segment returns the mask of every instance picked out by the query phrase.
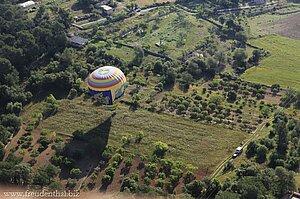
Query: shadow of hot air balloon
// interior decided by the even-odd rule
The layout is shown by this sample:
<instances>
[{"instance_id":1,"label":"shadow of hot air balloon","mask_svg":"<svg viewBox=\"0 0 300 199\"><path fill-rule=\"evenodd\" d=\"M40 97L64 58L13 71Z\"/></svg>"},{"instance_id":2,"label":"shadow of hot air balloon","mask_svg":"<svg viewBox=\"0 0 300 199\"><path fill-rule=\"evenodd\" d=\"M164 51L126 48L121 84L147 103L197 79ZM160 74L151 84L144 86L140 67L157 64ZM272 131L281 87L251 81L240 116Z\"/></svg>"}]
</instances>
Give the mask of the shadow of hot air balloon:
<instances>
[{"instance_id":1,"label":"shadow of hot air balloon","mask_svg":"<svg viewBox=\"0 0 300 199\"><path fill-rule=\"evenodd\" d=\"M63 164L61 168L62 170L60 177L62 179L66 179L70 178L70 170L73 168L79 168L82 172L78 178L81 178L89 174L98 164L101 159L101 155L107 144L109 136L112 120L113 115L107 119L103 122L94 128L83 134L83 136L78 139L73 138L70 142L66 144L61 154L62 155L72 161L72 164L68 166ZM81 151L81 157L79 158L74 156L79 154L77 153Z\"/></svg>"},{"instance_id":2,"label":"shadow of hot air balloon","mask_svg":"<svg viewBox=\"0 0 300 199\"><path fill-rule=\"evenodd\" d=\"M116 108L116 104L114 104L114 101L119 98L124 94L126 86L126 78L123 72L119 69L115 67L111 66L106 66L99 68L94 71L89 75L88 80L88 86L90 93L98 103L103 104L105 109L108 110L113 110Z\"/></svg>"}]
</instances>

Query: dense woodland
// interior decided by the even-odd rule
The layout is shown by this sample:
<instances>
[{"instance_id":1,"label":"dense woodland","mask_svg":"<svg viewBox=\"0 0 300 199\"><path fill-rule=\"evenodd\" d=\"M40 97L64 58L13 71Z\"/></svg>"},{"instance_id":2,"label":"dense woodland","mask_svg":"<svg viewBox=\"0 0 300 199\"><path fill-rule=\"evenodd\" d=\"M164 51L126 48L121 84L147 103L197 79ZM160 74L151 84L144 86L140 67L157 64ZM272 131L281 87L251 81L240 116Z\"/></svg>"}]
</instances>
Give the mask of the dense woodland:
<instances>
[{"instance_id":1,"label":"dense woodland","mask_svg":"<svg viewBox=\"0 0 300 199\"><path fill-rule=\"evenodd\" d=\"M69 48L67 40L67 34L70 27L71 19L68 12L55 6L50 10L42 6L38 10L33 18L29 19L23 10L7 1L2 0L0 6L0 129L1 160L5 153L4 147L18 131L22 124L19 116L24 106L33 101L43 101L46 105L44 112L37 116L36 125L42 120L56 113L58 109L57 99L52 94L62 94L62 98L67 98L71 100L76 96L85 95L89 97L87 90L80 86L90 72L98 66L113 65L120 67L126 74L130 74L133 80L132 85L145 86L144 80L136 78L137 74L142 73L146 79L152 76L159 76L159 81L155 87L159 92L172 88L177 82L181 90L186 91L199 80L207 81L212 79L221 73L222 81L210 83L210 90L224 89L226 102L231 103L237 102L237 94L246 91L239 88L240 79L232 77L226 73L222 73L226 65L232 64L234 72L238 75L242 73L247 69L258 64L260 60L269 55L267 51L255 49L249 58L244 47L247 40L247 27L244 20L238 16L222 16L218 19L222 28L211 28L210 32L212 36L206 38L200 45L206 58L194 58L190 60L178 60L172 61L158 60L151 64L143 65L144 51L140 46L135 47L135 59L126 67L122 60L107 53L113 42L105 40L102 30L93 30L90 38L106 41L106 46L99 47L92 44L81 50ZM176 194L175 188L179 181L184 181L182 197L230 199L237 198L280 198L290 191L296 191L294 172L299 172L300 156L300 121L291 117L282 111L276 111L273 117L270 113L275 107L268 106L261 113L261 118L269 116L271 120L267 125L272 125L272 129L266 138L250 142L246 150L246 155L249 162L235 169L233 162L228 162L225 167L224 173L235 170L236 178L228 179L223 183L207 177L201 180L195 179L192 169L178 162L166 159L165 154L168 150L168 144L161 142L155 143L152 157L141 157L145 170L143 184L138 184L138 176L132 174L124 178L119 191L142 194L161 195ZM0 161L0 182L4 184L11 183L21 185L36 185L53 189L73 189L82 171L74 166L75 161L82 158L83 154L79 152L71 153L59 137L54 140L56 153L48 164L35 169L29 163L22 163L20 158L10 154L5 161ZM179 116L191 108L195 109L190 114L191 119L211 122L212 118L209 114L219 115L220 121L226 117L226 109L219 106L219 102L225 98L210 97L208 102L204 102L201 96L194 94L193 100L174 96L168 102L166 107L177 111ZM99 156L101 160L99 164L105 169L105 174L102 179L103 184L108 186L122 160L128 169L132 165L133 155L125 152L126 145L133 141L126 137L121 137L124 146L115 150L112 146L107 145ZM300 93L292 89L288 89L281 99L281 106L285 108L289 106L300 109ZM245 88L252 92L252 97L259 99L263 98L265 94L264 87L259 84L245 84ZM237 6L238 1L210 1L215 5L214 9ZM229 49L220 45L220 40L235 39L235 49L231 49L231 54L226 53ZM59 177L62 170L68 170L70 177L66 185L61 183ZM142 107L139 103L140 96L134 92L130 106L135 108ZM45 137L41 137L39 152L44 151L51 141ZM83 140L84 136L82 131L74 131L73 140ZM25 144L32 139L30 132L21 139L20 144ZM209 15L213 10L201 8L198 15ZM140 142L144 136L142 131L135 136L135 143ZM85 0L80 0L81 6L89 6L92 2ZM273 85L271 89L276 94L280 89L280 85ZM151 181L157 176L155 186L151 186ZM93 172L91 179L97 180L97 175ZM149 111L153 112L157 108L155 104ZM183 1L184 5L195 1ZM203 105L197 107L197 103ZM82 56L86 63L81 60Z\"/></svg>"}]
</instances>

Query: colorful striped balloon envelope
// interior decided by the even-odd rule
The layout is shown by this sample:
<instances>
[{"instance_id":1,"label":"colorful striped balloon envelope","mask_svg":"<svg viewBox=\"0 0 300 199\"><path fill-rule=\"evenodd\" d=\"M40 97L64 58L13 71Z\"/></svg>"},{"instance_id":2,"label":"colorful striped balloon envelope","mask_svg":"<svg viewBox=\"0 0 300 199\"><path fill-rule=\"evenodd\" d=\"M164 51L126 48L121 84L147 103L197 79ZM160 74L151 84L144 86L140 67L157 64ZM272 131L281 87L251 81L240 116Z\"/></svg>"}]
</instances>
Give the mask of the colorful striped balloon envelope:
<instances>
[{"instance_id":1,"label":"colorful striped balloon envelope","mask_svg":"<svg viewBox=\"0 0 300 199\"><path fill-rule=\"evenodd\" d=\"M88 87L91 94L95 98L103 103L107 105L112 105L115 100L119 98L124 94L126 86L126 78L123 72L119 69L115 67L111 66L106 66L99 68L94 71L89 75L88 80Z\"/></svg>"}]
</instances>

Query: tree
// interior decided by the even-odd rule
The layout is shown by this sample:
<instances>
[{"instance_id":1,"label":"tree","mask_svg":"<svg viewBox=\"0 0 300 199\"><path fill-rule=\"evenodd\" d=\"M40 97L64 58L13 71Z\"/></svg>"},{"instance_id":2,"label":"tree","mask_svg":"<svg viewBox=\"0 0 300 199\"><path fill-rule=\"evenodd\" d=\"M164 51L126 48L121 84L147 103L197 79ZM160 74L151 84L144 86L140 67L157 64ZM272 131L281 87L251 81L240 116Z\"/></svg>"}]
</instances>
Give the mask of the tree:
<instances>
[{"instance_id":1,"label":"tree","mask_svg":"<svg viewBox=\"0 0 300 199\"><path fill-rule=\"evenodd\" d=\"M51 94L50 96L46 98L46 109L45 109L43 114L46 118L47 117L51 115L56 113L58 109L59 106L57 101L55 97Z\"/></svg>"},{"instance_id":2,"label":"tree","mask_svg":"<svg viewBox=\"0 0 300 199\"><path fill-rule=\"evenodd\" d=\"M11 102L7 104L6 109L9 113L14 113L15 115L19 115L22 109L22 103L16 102L15 103Z\"/></svg>"},{"instance_id":3,"label":"tree","mask_svg":"<svg viewBox=\"0 0 300 199\"><path fill-rule=\"evenodd\" d=\"M278 191L278 197L282 197L290 191L294 191L296 188L296 186L293 172L289 171L282 167L276 167L275 169L275 173L277 177L277 181L278 185L277 189Z\"/></svg>"},{"instance_id":4,"label":"tree","mask_svg":"<svg viewBox=\"0 0 300 199\"><path fill-rule=\"evenodd\" d=\"M66 48L60 56L60 66L61 64L64 68L65 69L69 66L73 65L73 62L72 49L68 48Z\"/></svg>"},{"instance_id":5,"label":"tree","mask_svg":"<svg viewBox=\"0 0 300 199\"><path fill-rule=\"evenodd\" d=\"M25 163L20 163L22 164L15 165L13 168L13 177L12 181L20 185L24 185L29 184L32 179L32 170L29 164Z\"/></svg>"},{"instance_id":6,"label":"tree","mask_svg":"<svg viewBox=\"0 0 300 199\"><path fill-rule=\"evenodd\" d=\"M73 88L71 88L67 97L67 98L71 100L72 99L74 99L77 95L77 90Z\"/></svg>"},{"instance_id":7,"label":"tree","mask_svg":"<svg viewBox=\"0 0 300 199\"><path fill-rule=\"evenodd\" d=\"M46 10L45 5L41 5L38 10L34 18L33 17L33 21L37 24L41 23L43 19L47 18L46 17L45 14L46 16Z\"/></svg>"},{"instance_id":8,"label":"tree","mask_svg":"<svg viewBox=\"0 0 300 199\"><path fill-rule=\"evenodd\" d=\"M19 74L18 72L8 59L2 58L0 58L0 83L3 84L11 86L17 84L19 80Z\"/></svg>"},{"instance_id":9,"label":"tree","mask_svg":"<svg viewBox=\"0 0 300 199\"><path fill-rule=\"evenodd\" d=\"M271 90L274 96L275 95L280 91L280 85L278 84L274 84L271 86Z\"/></svg>"},{"instance_id":10,"label":"tree","mask_svg":"<svg viewBox=\"0 0 300 199\"><path fill-rule=\"evenodd\" d=\"M105 174L111 176L112 178L115 174L116 170L117 169L113 167L109 167L105 169Z\"/></svg>"},{"instance_id":11,"label":"tree","mask_svg":"<svg viewBox=\"0 0 300 199\"><path fill-rule=\"evenodd\" d=\"M185 71L182 75L182 78L181 83L183 87L184 90L188 90L189 88L189 86L194 80L192 75L186 72Z\"/></svg>"},{"instance_id":12,"label":"tree","mask_svg":"<svg viewBox=\"0 0 300 199\"><path fill-rule=\"evenodd\" d=\"M142 63L144 56L144 51L142 47L137 45L138 46L134 46L135 56L134 60L132 62L133 65L140 66Z\"/></svg>"},{"instance_id":13,"label":"tree","mask_svg":"<svg viewBox=\"0 0 300 199\"><path fill-rule=\"evenodd\" d=\"M53 178L57 176L61 171L62 170L58 167L50 163L48 165L44 166L43 170L46 172L49 177Z\"/></svg>"},{"instance_id":14,"label":"tree","mask_svg":"<svg viewBox=\"0 0 300 199\"><path fill-rule=\"evenodd\" d=\"M63 190L63 186L61 182L59 181L55 181L51 183L48 187L50 190Z\"/></svg>"},{"instance_id":15,"label":"tree","mask_svg":"<svg viewBox=\"0 0 300 199\"><path fill-rule=\"evenodd\" d=\"M95 183L95 181L98 177L96 173L94 171L90 177L93 183L94 181Z\"/></svg>"},{"instance_id":16,"label":"tree","mask_svg":"<svg viewBox=\"0 0 300 199\"><path fill-rule=\"evenodd\" d=\"M21 125L21 121L16 115L12 114L8 114L4 115L1 115L0 118L0 124L3 126L12 133L17 132L19 128Z\"/></svg>"},{"instance_id":17,"label":"tree","mask_svg":"<svg viewBox=\"0 0 300 199\"><path fill-rule=\"evenodd\" d=\"M271 111L269 107L267 106L263 106L260 111L262 116L266 118L268 117Z\"/></svg>"},{"instance_id":18,"label":"tree","mask_svg":"<svg viewBox=\"0 0 300 199\"><path fill-rule=\"evenodd\" d=\"M137 190L138 186L137 182L133 179L129 177L125 177L122 182L121 187L121 192L122 192L127 189L131 192L133 193Z\"/></svg>"},{"instance_id":19,"label":"tree","mask_svg":"<svg viewBox=\"0 0 300 199\"><path fill-rule=\"evenodd\" d=\"M61 8L58 8L58 22L62 23L63 25L64 23L65 28L69 29L71 25L72 19L70 15L69 11L67 11Z\"/></svg>"},{"instance_id":20,"label":"tree","mask_svg":"<svg viewBox=\"0 0 300 199\"><path fill-rule=\"evenodd\" d=\"M259 62L261 58L261 50L257 49L256 49L252 52L252 56L249 61L251 63L254 65L258 65Z\"/></svg>"},{"instance_id":21,"label":"tree","mask_svg":"<svg viewBox=\"0 0 300 199\"><path fill-rule=\"evenodd\" d=\"M237 185L238 192L241 193L241 198L246 199L250 199L259 198L263 197L267 190L266 189L264 186L264 185L260 179L254 176L246 176L239 181Z\"/></svg>"},{"instance_id":22,"label":"tree","mask_svg":"<svg viewBox=\"0 0 300 199\"><path fill-rule=\"evenodd\" d=\"M144 132L142 131L138 131L135 138L135 143L140 143L144 136Z\"/></svg>"},{"instance_id":23,"label":"tree","mask_svg":"<svg viewBox=\"0 0 300 199\"><path fill-rule=\"evenodd\" d=\"M75 179L73 179L69 178L67 182L66 188L67 187L71 189L75 188L75 187L77 183L76 184L77 180Z\"/></svg>"},{"instance_id":24,"label":"tree","mask_svg":"<svg viewBox=\"0 0 300 199\"><path fill-rule=\"evenodd\" d=\"M82 171L78 168L73 168L72 170L71 168L70 175L77 178L81 175Z\"/></svg>"},{"instance_id":25,"label":"tree","mask_svg":"<svg viewBox=\"0 0 300 199\"><path fill-rule=\"evenodd\" d=\"M244 31L238 31L240 32L236 32L235 36L236 40L237 40L242 43L245 43L247 41L248 37L246 32Z\"/></svg>"},{"instance_id":26,"label":"tree","mask_svg":"<svg viewBox=\"0 0 300 199\"><path fill-rule=\"evenodd\" d=\"M237 95L235 91L229 91L227 94L227 100L230 102L235 102L237 97Z\"/></svg>"},{"instance_id":27,"label":"tree","mask_svg":"<svg viewBox=\"0 0 300 199\"><path fill-rule=\"evenodd\" d=\"M155 146L154 153L155 154L159 157L163 157L168 150L168 145L166 143L159 141L158 141L154 143L154 148Z\"/></svg>"},{"instance_id":28,"label":"tree","mask_svg":"<svg viewBox=\"0 0 300 199\"><path fill-rule=\"evenodd\" d=\"M197 180L195 180L185 186L187 193L188 193L193 196L193 197L198 198L205 192L205 183L201 181Z\"/></svg>"},{"instance_id":29,"label":"tree","mask_svg":"<svg viewBox=\"0 0 300 199\"><path fill-rule=\"evenodd\" d=\"M222 191L217 194L215 199L240 199L240 195L239 194L228 191Z\"/></svg>"},{"instance_id":30,"label":"tree","mask_svg":"<svg viewBox=\"0 0 300 199\"><path fill-rule=\"evenodd\" d=\"M211 95L209 99L209 102L215 104L216 106L222 104L223 100L223 97L219 95Z\"/></svg>"},{"instance_id":31,"label":"tree","mask_svg":"<svg viewBox=\"0 0 300 199\"><path fill-rule=\"evenodd\" d=\"M90 0L78 0L78 3L83 6L87 8L88 8L92 1Z\"/></svg>"},{"instance_id":32,"label":"tree","mask_svg":"<svg viewBox=\"0 0 300 199\"><path fill-rule=\"evenodd\" d=\"M102 179L102 183L105 184L107 184L111 182L112 177L109 175L104 175Z\"/></svg>"},{"instance_id":33,"label":"tree","mask_svg":"<svg viewBox=\"0 0 300 199\"><path fill-rule=\"evenodd\" d=\"M249 158L253 157L256 153L257 145L255 141L253 139L252 142L251 140L247 146L246 154L247 158Z\"/></svg>"},{"instance_id":34,"label":"tree","mask_svg":"<svg viewBox=\"0 0 300 199\"><path fill-rule=\"evenodd\" d=\"M161 61L156 61L153 68L153 73L156 74L162 74L163 72L163 65Z\"/></svg>"},{"instance_id":35,"label":"tree","mask_svg":"<svg viewBox=\"0 0 300 199\"><path fill-rule=\"evenodd\" d=\"M275 133L276 134L278 135L277 146L277 152L283 157L285 157L287 152L288 144L288 131L286 126L286 122L280 119L274 124L273 128Z\"/></svg>"},{"instance_id":36,"label":"tree","mask_svg":"<svg viewBox=\"0 0 300 199\"><path fill-rule=\"evenodd\" d=\"M256 160L258 163L262 163L265 162L267 156L268 150L268 148L266 146L262 145L261 145L257 147L256 152L257 150L256 154L257 152Z\"/></svg>"},{"instance_id":37,"label":"tree","mask_svg":"<svg viewBox=\"0 0 300 199\"><path fill-rule=\"evenodd\" d=\"M173 68L169 68L165 76L164 77L164 81L163 79L164 85L165 86L173 86L175 83L177 74L176 73L174 69Z\"/></svg>"},{"instance_id":38,"label":"tree","mask_svg":"<svg viewBox=\"0 0 300 199\"><path fill-rule=\"evenodd\" d=\"M233 63L235 70L239 73L241 73L245 71L247 67L246 61L247 57L246 51L245 50L241 48L237 48L234 52L233 59L234 59L234 63Z\"/></svg>"},{"instance_id":39,"label":"tree","mask_svg":"<svg viewBox=\"0 0 300 199\"><path fill-rule=\"evenodd\" d=\"M2 125L0 125L0 142L4 144L7 144L11 135L11 133Z\"/></svg>"}]
</instances>

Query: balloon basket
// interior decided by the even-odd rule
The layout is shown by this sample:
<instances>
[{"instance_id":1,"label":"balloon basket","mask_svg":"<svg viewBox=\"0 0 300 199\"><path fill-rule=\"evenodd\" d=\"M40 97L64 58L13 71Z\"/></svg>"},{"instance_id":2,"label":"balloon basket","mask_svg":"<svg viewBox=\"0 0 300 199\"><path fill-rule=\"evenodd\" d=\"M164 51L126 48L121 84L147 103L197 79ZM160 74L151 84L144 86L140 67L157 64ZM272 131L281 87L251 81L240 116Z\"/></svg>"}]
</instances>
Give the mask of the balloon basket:
<instances>
[{"instance_id":1,"label":"balloon basket","mask_svg":"<svg viewBox=\"0 0 300 199\"><path fill-rule=\"evenodd\" d=\"M112 104L114 105L105 105L104 108L105 110L109 110L112 111L116 109L118 105L116 104Z\"/></svg>"}]
</instances>

